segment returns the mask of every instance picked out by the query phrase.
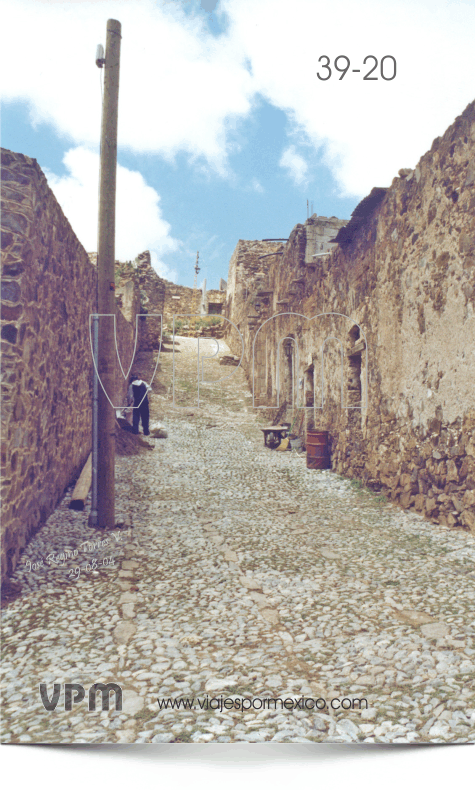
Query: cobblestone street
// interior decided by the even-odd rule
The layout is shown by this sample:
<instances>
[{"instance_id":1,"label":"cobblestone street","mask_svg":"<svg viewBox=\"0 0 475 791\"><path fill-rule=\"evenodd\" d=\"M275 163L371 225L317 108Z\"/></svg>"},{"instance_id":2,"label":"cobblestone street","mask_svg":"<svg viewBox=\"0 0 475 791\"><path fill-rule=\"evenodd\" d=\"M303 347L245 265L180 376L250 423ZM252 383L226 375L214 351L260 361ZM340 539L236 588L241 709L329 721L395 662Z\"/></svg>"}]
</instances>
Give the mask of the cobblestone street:
<instances>
[{"instance_id":1,"label":"cobblestone street","mask_svg":"<svg viewBox=\"0 0 475 791\"><path fill-rule=\"evenodd\" d=\"M222 384L200 384L200 409L196 408L196 339L177 339L175 408L172 404L171 377L173 358L170 345L162 355L151 401L152 423L164 425L168 439L150 439L154 449L116 459L116 519L131 524L106 535L87 527L87 514L67 509L72 490L24 551L12 580L22 591L3 610L3 742L82 743L123 742L469 742L475 738L474 535L433 525L412 512L406 512L331 471L306 470L305 454L274 452L263 446L262 431L241 369L206 362L210 378L234 374ZM124 691L123 711L88 711L87 689L100 681L118 683ZM38 690L43 681L51 698L54 683L82 683L86 699L65 712L63 690L55 711L45 711ZM264 698L303 698L319 701L314 709L259 708ZM195 698L191 709L160 709L156 698ZM236 708L212 709L219 697L235 700ZM141 375L149 381L151 361L143 355ZM200 341L200 353L214 354L213 341ZM237 709L240 699L256 699L249 712Z\"/></svg>"}]
</instances>

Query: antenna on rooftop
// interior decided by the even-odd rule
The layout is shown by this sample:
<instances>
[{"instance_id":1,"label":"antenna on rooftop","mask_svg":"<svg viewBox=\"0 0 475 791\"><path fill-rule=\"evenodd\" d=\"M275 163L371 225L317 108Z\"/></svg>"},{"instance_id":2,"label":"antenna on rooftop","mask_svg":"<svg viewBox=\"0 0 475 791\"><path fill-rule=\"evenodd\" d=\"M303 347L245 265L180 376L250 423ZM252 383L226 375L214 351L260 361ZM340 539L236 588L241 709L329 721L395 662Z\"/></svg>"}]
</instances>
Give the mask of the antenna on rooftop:
<instances>
[{"instance_id":1,"label":"antenna on rooftop","mask_svg":"<svg viewBox=\"0 0 475 791\"><path fill-rule=\"evenodd\" d=\"M193 289L196 290L197 288L197 279L200 268L198 263L199 259L199 251L197 251L196 261L194 269L195 273L194 280L194 284Z\"/></svg>"}]
</instances>

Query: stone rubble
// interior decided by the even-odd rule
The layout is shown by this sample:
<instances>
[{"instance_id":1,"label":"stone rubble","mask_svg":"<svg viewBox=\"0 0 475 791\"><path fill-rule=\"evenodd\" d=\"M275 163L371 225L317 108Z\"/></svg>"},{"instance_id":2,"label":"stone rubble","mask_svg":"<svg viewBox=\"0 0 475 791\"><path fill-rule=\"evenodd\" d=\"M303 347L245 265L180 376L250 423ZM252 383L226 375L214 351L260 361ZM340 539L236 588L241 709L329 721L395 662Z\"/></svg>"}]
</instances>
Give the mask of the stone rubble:
<instances>
[{"instance_id":1,"label":"stone rubble","mask_svg":"<svg viewBox=\"0 0 475 791\"><path fill-rule=\"evenodd\" d=\"M200 384L200 408L196 408L196 340L179 338L175 408L156 388L151 400L153 421L164 424L169 438L152 440L155 451L116 459L116 515L123 528L101 534L87 526L87 514L68 510L71 491L24 551L12 581L22 593L4 609L2 682L3 708L2 741L60 743L278 742L467 743L475 738L474 536L434 525L415 514L404 512L330 471L307 470L304 453L275 453L265 447L241 369L222 384ZM54 712L43 709L38 684L74 683L88 687L100 681L118 683L123 689L123 711L88 711L86 700L65 712L63 692ZM327 701L323 709L263 710L212 709L208 702L220 698L313 698ZM195 698L193 709L160 709L156 698ZM368 708L331 709L330 700L366 699ZM162 354L159 385L169 384L173 355ZM210 378L222 375L218 358L207 363ZM217 344L200 339L201 353L213 355ZM44 559L53 552L59 563L48 565ZM143 376L151 361L142 354ZM102 543L91 551L86 541ZM229 351L220 341L220 355Z\"/></svg>"}]
</instances>

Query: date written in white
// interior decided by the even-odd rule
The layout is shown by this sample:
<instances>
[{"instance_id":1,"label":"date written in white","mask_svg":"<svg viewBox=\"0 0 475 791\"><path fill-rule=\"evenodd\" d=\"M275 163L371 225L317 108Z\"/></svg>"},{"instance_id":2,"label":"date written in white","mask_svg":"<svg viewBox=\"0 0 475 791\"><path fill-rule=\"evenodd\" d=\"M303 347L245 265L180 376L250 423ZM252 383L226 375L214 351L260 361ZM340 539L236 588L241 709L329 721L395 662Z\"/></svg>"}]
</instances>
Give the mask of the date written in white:
<instances>
[{"instance_id":1,"label":"date written in white","mask_svg":"<svg viewBox=\"0 0 475 791\"><path fill-rule=\"evenodd\" d=\"M82 570L87 572L94 571L101 567L111 567L115 566L115 559L112 557L105 557L98 561L94 557L91 562L92 563L87 563L83 568L76 566L68 570L67 576L70 578L78 579Z\"/></svg>"}]
</instances>

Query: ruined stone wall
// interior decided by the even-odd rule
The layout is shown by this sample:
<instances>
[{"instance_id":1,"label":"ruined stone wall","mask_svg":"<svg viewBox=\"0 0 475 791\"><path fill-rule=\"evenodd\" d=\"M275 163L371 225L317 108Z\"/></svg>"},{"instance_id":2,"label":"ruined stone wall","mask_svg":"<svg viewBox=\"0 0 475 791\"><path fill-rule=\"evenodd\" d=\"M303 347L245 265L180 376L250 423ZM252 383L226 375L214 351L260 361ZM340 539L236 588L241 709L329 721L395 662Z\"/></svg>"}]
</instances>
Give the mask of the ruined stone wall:
<instances>
[{"instance_id":1,"label":"ruined stone wall","mask_svg":"<svg viewBox=\"0 0 475 791\"><path fill-rule=\"evenodd\" d=\"M318 217L315 213L302 225L296 226L288 243L239 240L230 260L225 315L237 326L237 331L227 328L227 340L234 353L240 355L242 348L241 334L244 341L244 352L243 363L249 371L252 367L252 344L257 329L264 319L276 313L284 313L289 311L307 274L323 263L322 252L327 256L336 245L331 241L347 221L336 218ZM280 273L284 262L293 275L284 289L280 288ZM256 350L260 363L265 364L266 357L265 350Z\"/></svg>"},{"instance_id":2,"label":"ruined stone wall","mask_svg":"<svg viewBox=\"0 0 475 791\"><path fill-rule=\"evenodd\" d=\"M327 256L308 260L308 224L295 226L280 258L273 261L260 291L268 293L267 303L234 302L229 316L247 323L245 365L252 380L252 342L256 339L256 404L277 407L278 397L296 405L286 413L289 420L298 405L306 404L306 423L331 433L333 469L377 489L405 508L412 508L441 524L475 530L475 248L475 106L473 102L422 158L414 171L402 170L389 189L376 189L358 206L349 222L338 232L339 247ZM265 320L283 308L310 318L322 313L344 314L321 317L310 322L300 316L287 316L271 320L255 335ZM276 372L279 356L280 381L277 389ZM323 384L321 375L323 345Z\"/></svg>"},{"instance_id":3,"label":"ruined stone wall","mask_svg":"<svg viewBox=\"0 0 475 791\"><path fill-rule=\"evenodd\" d=\"M207 315L209 303L223 305L222 311L223 315L226 298L226 292L219 290L196 289L175 284L160 277L151 266L151 259L149 251L145 251L135 260L135 269L140 289L142 312L163 314L163 329L165 333L171 333L173 328L173 316L183 324L193 323L193 318L184 314ZM141 346L145 349L158 349L158 343L160 335L159 319L147 318L141 322L142 329Z\"/></svg>"},{"instance_id":4,"label":"ruined stone wall","mask_svg":"<svg viewBox=\"0 0 475 791\"><path fill-rule=\"evenodd\" d=\"M96 310L96 271L65 217L36 161L25 156L2 149L2 281L1 286L2 308L1 335L2 357L2 576L11 572L29 537L51 513L67 486L79 472L91 449L92 361L89 334L89 315ZM118 344L120 352L125 359L132 351L133 329L119 311L117 316ZM115 397L123 399L125 382L118 379Z\"/></svg>"},{"instance_id":5,"label":"ruined stone wall","mask_svg":"<svg viewBox=\"0 0 475 791\"><path fill-rule=\"evenodd\" d=\"M128 374L135 373L132 369L133 360L136 353L141 349L144 321L136 316L141 313L141 299L139 286L135 268L131 262L117 262L115 268L115 287L117 311L116 317L117 337L118 348L121 355L122 370L116 364L116 391L118 400L113 403L119 405L126 402Z\"/></svg>"},{"instance_id":6,"label":"ruined stone wall","mask_svg":"<svg viewBox=\"0 0 475 791\"><path fill-rule=\"evenodd\" d=\"M257 289L265 279L266 274L269 270L273 256L268 255L283 250L283 245L278 242L272 242L239 240L234 251L230 261L226 295L227 307L227 314L237 316L241 304L247 300L251 292Z\"/></svg>"},{"instance_id":7,"label":"ruined stone wall","mask_svg":"<svg viewBox=\"0 0 475 791\"><path fill-rule=\"evenodd\" d=\"M211 290L205 290L205 291L202 297L202 301L203 309L205 314L211 313L213 315L225 315L226 299L226 292L218 289L213 289Z\"/></svg>"},{"instance_id":8,"label":"ruined stone wall","mask_svg":"<svg viewBox=\"0 0 475 791\"><path fill-rule=\"evenodd\" d=\"M177 285L168 281L164 281L165 286L164 301L164 320L165 326L172 330L173 322L173 315L182 314L201 314L202 296L202 291L199 289L194 290L191 288ZM180 320L186 321L190 317L179 315Z\"/></svg>"},{"instance_id":9,"label":"ruined stone wall","mask_svg":"<svg viewBox=\"0 0 475 791\"><path fill-rule=\"evenodd\" d=\"M123 262L116 260L115 265L116 324L116 337L121 365L116 360L115 371L115 387L112 399L114 406L125 405L127 401L128 374L132 372L132 365L135 354L140 350L143 322L140 318L136 319L137 314L141 314L141 296L135 267L131 261ZM96 270L97 264L97 253L91 251L88 255L89 260Z\"/></svg>"},{"instance_id":10,"label":"ruined stone wall","mask_svg":"<svg viewBox=\"0 0 475 791\"><path fill-rule=\"evenodd\" d=\"M177 285L160 277L152 267L149 250L138 256L135 262L141 297L142 312L163 314L163 332L172 332L173 314L194 313L201 314L202 293L200 289L194 290L188 287ZM160 323L159 319L148 318L142 321L142 337L141 344L144 349L159 349Z\"/></svg>"},{"instance_id":11,"label":"ruined stone wall","mask_svg":"<svg viewBox=\"0 0 475 791\"><path fill-rule=\"evenodd\" d=\"M317 259L335 248L335 243L332 242L339 230L347 224L347 220L341 220L335 217L328 218L314 214L309 218L305 224L306 230L306 243L305 264L310 265L315 264L315 259Z\"/></svg>"},{"instance_id":12,"label":"ruined stone wall","mask_svg":"<svg viewBox=\"0 0 475 791\"><path fill-rule=\"evenodd\" d=\"M251 360L249 353L250 348L252 353L252 342L262 306L263 314L273 302L272 297L273 291L268 291L268 273L278 266L285 246L279 242L272 242L239 240L230 260L227 286L225 316L235 325L236 329L226 326L227 342L234 353L240 356L244 347L243 365L246 371L250 370Z\"/></svg>"}]
</instances>

